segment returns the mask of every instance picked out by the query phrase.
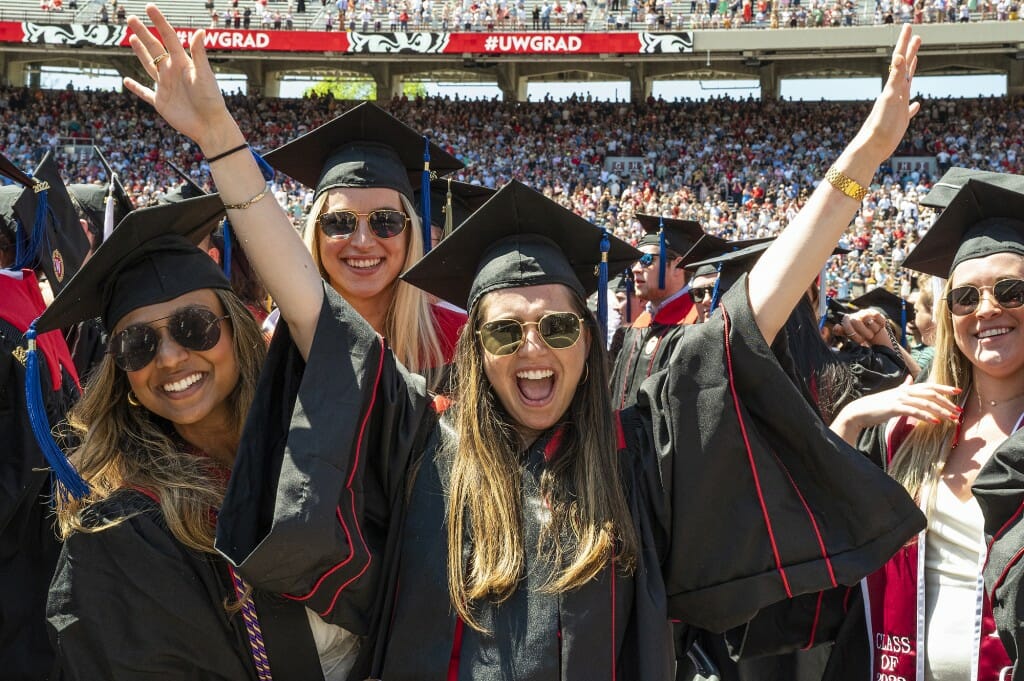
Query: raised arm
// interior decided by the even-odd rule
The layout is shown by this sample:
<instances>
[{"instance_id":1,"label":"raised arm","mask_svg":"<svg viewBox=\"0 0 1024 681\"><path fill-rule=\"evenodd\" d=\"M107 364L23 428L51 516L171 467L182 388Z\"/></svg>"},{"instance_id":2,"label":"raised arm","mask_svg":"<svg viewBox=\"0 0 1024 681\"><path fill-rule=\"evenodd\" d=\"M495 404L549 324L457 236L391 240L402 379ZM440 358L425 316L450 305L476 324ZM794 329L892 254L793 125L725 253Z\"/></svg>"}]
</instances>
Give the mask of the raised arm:
<instances>
[{"instance_id":1,"label":"raised arm","mask_svg":"<svg viewBox=\"0 0 1024 681\"><path fill-rule=\"evenodd\" d=\"M822 180L800 212L756 264L749 275L749 299L757 325L766 340L772 342L801 296L820 270L859 207L859 203L834 187L830 182ZM871 112L858 133L833 164L838 171L864 187L869 185L879 165L891 155L904 135L910 120L920 108L919 103L910 103L911 84L916 67L920 38L912 35L911 26L904 24L893 52L888 79Z\"/></svg>"},{"instance_id":2,"label":"raised arm","mask_svg":"<svg viewBox=\"0 0 1024 681\"><path fill-rule=\"evenodd\" d=\"M212 175L245 251L259 276L277 303L289 325L295 343L303 357L307 357L323 299L323 284L311 256L282 208L270 193L254 158L243 150L210 163ZM152 89L128 77L124 81L126 88L154 107L171 126L197 143L208 160L245 144L245 138L228 110L207 58L203 44L205 32L201 29L193 33L189 46L191 57L178 39L175 31L155 5L146 6L146 13L160 37L154 36L137 16L130 16L128 24L133 33L130 43L142 66L154 81Z\"/></svg>"}]
</instances>

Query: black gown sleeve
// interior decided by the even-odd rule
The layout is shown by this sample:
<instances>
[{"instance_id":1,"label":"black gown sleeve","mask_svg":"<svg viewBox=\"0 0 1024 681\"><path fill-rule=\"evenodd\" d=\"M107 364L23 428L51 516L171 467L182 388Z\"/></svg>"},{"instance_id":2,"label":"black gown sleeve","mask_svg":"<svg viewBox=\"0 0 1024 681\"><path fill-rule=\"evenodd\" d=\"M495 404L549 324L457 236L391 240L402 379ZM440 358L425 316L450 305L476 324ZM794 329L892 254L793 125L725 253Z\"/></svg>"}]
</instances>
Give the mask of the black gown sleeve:
<instances>
[{"instance_id":1,"label":"black gown sleeve","mask_svg":"<svg viewBox=\"0 0 1024 681\"><path fill-rule=\"evenodd\" d=\"M984 514L986 539L990 543L988 557L984 570L985 585L989 592L994 619L1001 639L1014 665L1013 677L1018 675L1020 654L1024 647L1024 575L1024 477L1024 429L1019 429L997 448L990 459L981 469L972 487L972 491Z\"/></svg>"},{"instance_id":2,"label":"black gown sleeve","mask_svg":"<svg viewBox=\"0 0 1024 681\"><path fill-rule=\"evenodd\" d=\"M47 619L64 678L77 681L162 680L244 681L256 678L242 627L234 627L224 606L227 590L217 570L227 569L215 556L195 554L175 540L165 526L157 505L135 493L122 493L123 500L112 499L89 511L98 525L128 515L126 519L98 532L76 533L65 542L49 593Z\"/></svg>"},{"instance_id":3,"label":"black gown sleeve","mask_svg":"<svg viewBox=\"0 0 1024 681\"><path fill-rule=\"evenodd\" d=\"M650 448L656 455L667 500L668 543L662 562L670 615L703 629L719 633L750 620L761 608L788 598L854 584L878 568L925 524L924 518L904 489L828 429L780 366L757 327L747 298L745 277L724 295L721 310L704 324L690 327L675 349L669 368L644 382L640 404L650 420Z\"/></svg>"},{"instance_id":4,"label":"black gown sleeve","mask_svg":"<svg viewBox=\"0 0 1024 681\"><path fill-rule=\"evenodd\" d=\"M242 436L242 440L218 523L217 548L255 586L300 601L326 620L363 636L371 630L374 605L386 573L385 556L397 536L391 519L404 492L405 477L416 438L431 415L423 378L407 372L395 359L383 340L330 286L325 286L324 302L307 363L299 357L284 321L278 326Z\"/></svg>"}]
</instances>

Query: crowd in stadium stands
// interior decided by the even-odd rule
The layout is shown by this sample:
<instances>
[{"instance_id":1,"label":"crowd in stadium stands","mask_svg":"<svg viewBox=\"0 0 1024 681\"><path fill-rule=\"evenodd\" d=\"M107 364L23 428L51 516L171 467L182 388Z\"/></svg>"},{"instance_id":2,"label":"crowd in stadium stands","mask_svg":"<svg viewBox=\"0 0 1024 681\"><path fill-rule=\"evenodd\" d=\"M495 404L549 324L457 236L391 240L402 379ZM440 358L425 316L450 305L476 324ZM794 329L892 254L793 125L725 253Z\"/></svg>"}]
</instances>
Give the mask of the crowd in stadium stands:
<instances>
[{"instance_id":1,"label":"crowd in stadium stands","mask_svg":"<svg viewBox=\"0 0 1024 681\"><path fill-rule=\"evenodd\" d=\"M742 27L765 28L847 26L862 24L967 22L980 20L1017 21L1020 17L1020 0L875 0L872 19L870 0L589 0L529 0L321 0L204 0L210 28L279 30L416 31L424 30L459 31L585 30L590 29L659 31ZM96 6L91 20L106 24L126 22L126 8L116 0L108 0ZM78 0L39 0L43 16L69 9L78 10Z\"/></svg>"},{"instance_id":2,"label":"crowd in stadium stands","mask_svg":"<svg viewBox=\"0 0 1024 681\"><path fill-rule=\"evenodd\" d=\"M630 240L638 235L637 212L700 220L707 231L733 238L768 237L784 227L866 114L868 104L740 101L723 98L708 102L669 103L652 100L639 104L584 101L521 103L436 99L385 101L386 108L459 156L469 167L456 178L493 187L515 178L539 189L580 214ZM196 146L173 132L143 104L132 96L72 90L50 91L0 87L0 151L26 169L33 168L47 147L58 149L68 181L102 180L102 171L92 157L91 142L104 151L139 206L153 201L158 193L178 182L168 160L184 168L201 184L208 184L208 169ZM827 281L841 298L880 284L896 291L905 284L895 279L896 267L930 224L932 214L917 203L935 178L920 159L900 171L883 167L844 243L854 251L833 260ZM1024 174L1024 101L1006 98L926 100L897 156L933 159L939 175L951 164ZM275 99L234 95L230 106L255 147L267 151L338 115L351 104L330 99ZM298 226L313 193L279 175L273 189ZM623 159L620 168L606 168L608 159Z\"/></svg>"}]
</instances>

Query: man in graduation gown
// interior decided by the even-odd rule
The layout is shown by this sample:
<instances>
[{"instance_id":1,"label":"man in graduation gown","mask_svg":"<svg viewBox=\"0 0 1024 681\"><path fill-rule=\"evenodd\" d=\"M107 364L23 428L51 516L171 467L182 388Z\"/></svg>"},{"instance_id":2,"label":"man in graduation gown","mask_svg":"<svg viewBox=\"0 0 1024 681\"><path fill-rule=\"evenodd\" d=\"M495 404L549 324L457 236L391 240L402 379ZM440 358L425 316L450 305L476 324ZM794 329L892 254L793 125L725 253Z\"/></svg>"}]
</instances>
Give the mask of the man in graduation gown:
<instances>
[{"instance_id":1,"label":"man in graduation gown","mask_svg":"<svg viewBox=\"0 0 1024 681\"><path fill-rule=\"evenodd\" d=\"M706 236L698 222L645 215L636 215L646 233L636 245L643 255L632 267L636 297L648 307L626 330L614 364L611 382L613 406L622 408L635 404L641 383L653 374L664 368L684 325L695 324L699 319L699 311L688 293L689 274L684 268L686 259L697 244L705 238L707 244L725 242L717 237Z\"/></svg>"},{"instance_id":2,"label":"man in graduation gown","mask_svg":"<svg viewBox=\"0 0 1024 681\"><path fill-rule=\"evenodd\" d=\"M18 176L32 184L0 186L0 240L13 246L5 250L0 272L0 434L3 444L0 448L0 658L4 664L1 676L12 681L37 681L50 678L54 660L45 625L46 594L60 550L49 502L51 491L47 463L32 431L25 391L27 350L25 332L46 307L33 268L44 261L52 284L59 287L70 273L52 269L67 255L71 265L85 252L73 255L73 248L85 240L76 220L72 225L80 239L56 239L63 231L48 214L35 223L40 197L34 190L32 179L50 183L46 193L55 216L65 216L61 182L49 156L33 178ZM46 415L51 425L59 422L79 395L80 388L76 368L60 331L39 335L37 342L41 357L39 380ZM33 232L44 229L47 238L37 242L50 244L45 261L40 250L33 254L23 253L22 269L13 269L19 239L23 248L32 242Z\"/></svg>"}]
</instances>

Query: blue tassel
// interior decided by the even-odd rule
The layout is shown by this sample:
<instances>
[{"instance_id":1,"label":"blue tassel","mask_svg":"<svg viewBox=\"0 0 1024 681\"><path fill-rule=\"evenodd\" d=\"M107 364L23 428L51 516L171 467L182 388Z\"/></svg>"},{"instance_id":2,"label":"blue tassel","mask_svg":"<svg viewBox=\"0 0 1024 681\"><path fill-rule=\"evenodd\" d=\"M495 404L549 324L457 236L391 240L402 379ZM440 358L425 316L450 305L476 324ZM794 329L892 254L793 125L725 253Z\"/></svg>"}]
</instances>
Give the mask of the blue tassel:
<instances>
[{"instance_id":1,"label":"blue tassel","mask_svg":"<svg viewBox=\"0 0 1024 681\"><path fill-rule=\"evenodd\" d=\"M608 262L608 254L610 247L610 240L608 230L602 230L602 234L600 243L601 259L598 269L598 319L600 327L602 331L602 338L607 338L608 300L608 285L609 281Z\"/></svg>"},{"instance_id":2,"label":"blue tassel","mask_svg":"<svg viewBox=\"0 0 1024 681\"><path fill-rule=\"evenodd\" d=\"M53 439L44 404L41 386L38 353L36 346L36 322L33 322L25 334L28 346L26 365L26 387L27 409L33 434L51 469L53 478L54 498L58 496L65 501L69 494L76 499L80 499L88 495L90 491L88 486Z\"/></svg>"},{"instance_id":3,"label":"blue tassel","mask_svg":"<svg viewBox=\"0 0 1024 681\"><path fill-rule=\"evenodd\" d=\"M713 313L718 306L721 294L720 289L722 263L720 262L717 266L717 271L718 275L713 288L709 312L709 314Z\"/></svg>"},{"instance_id":4,"label":"blue tassel","mask_svg":"<svg viewBox=\"0 0 1024 681\"><path fill-rule=\"evenodd\" d=\"M223 241L222 266L225 275L230 282L232 259L232 234L229 220L226 216L221 223Z\"/></svg>"},{"instance_id":5,"label":"blue tassel","mask_svg":"<svg viewBox=\"0 0 1024 681\"><path fill-rule=\"evenodd\" d=\"M907 316L906 301L901 298L900 330L901 328L900 342L903 347L907 346L906 332L907 322Z\"/></svg>"},{"instance_id":6,"label":"blue tassel","mask_svg":"<svg viewBox=\"0 0 1024 681\"><path fill-rule=\"evenodd\" d=\"M19 221L19 233L22 237L17 239L16 257L15 262L11 269L17 270L26 269L33 269L37 263L42 242L46 235L46 217L49 212L47 189L42 189L36 194L37 200L33 231L26 248L21 248L24 241L24 228Z\"/></svg>"},{"instance_id":7,"label":"blue tassel","mask_svg":"<svg viewBox=\"0 0 1024 681\"><path fill-rule=\"evenodd\" d=\"M627 269L624 274L625 292L626 297L625 306L625 319L622 321L625 326L632 318L632 312L633 292L634 282L631 269Z\"/></svg>"},{"instance_id":8,"label":"blue tassel","mask_svg":"<svg viewBox=\"0 0 1024 681\"><path fill-rule=\"evenodd\" d=\"M824 329L826 322L827 317L828 301L831 300L831 297L826 297L824 306L825 312L820 315L818 322L818 327L819 333Z\"/></svg>"},{"instance_id":9,"label":"blue tassel","mask_svg":"<svg viewBox=\"0 0 1024 681\"><path fill-rule=\"evenodd\" d=\"M263 157L254 150L250 148L250 151L254 157L266 182L270 182L275 178L275 171Z\"/></svg>"},{"instance_id":10,"label":"blue tassel","mask_svg":"<svg viewBox=\"0 0 1024 681\"><path fill-rule=\"evenodd\" d=\"M421 193L423 240L424 255L431 250L431 206L430 183L430 143L428 138L424 135L424 168L421 177Z\"/></svg>"},{"instance_id":11,"label":"blue tassel","mask_svg":"<svg viewBox=\"0 0 1024 681\"><path fill-rule=\"evenodd\" d=\"M659 220L659 256L658 285L659 289L664 289L666 284L667 250L664 227L664 221L662 216Z\"/></svg>"}]
</instances>

